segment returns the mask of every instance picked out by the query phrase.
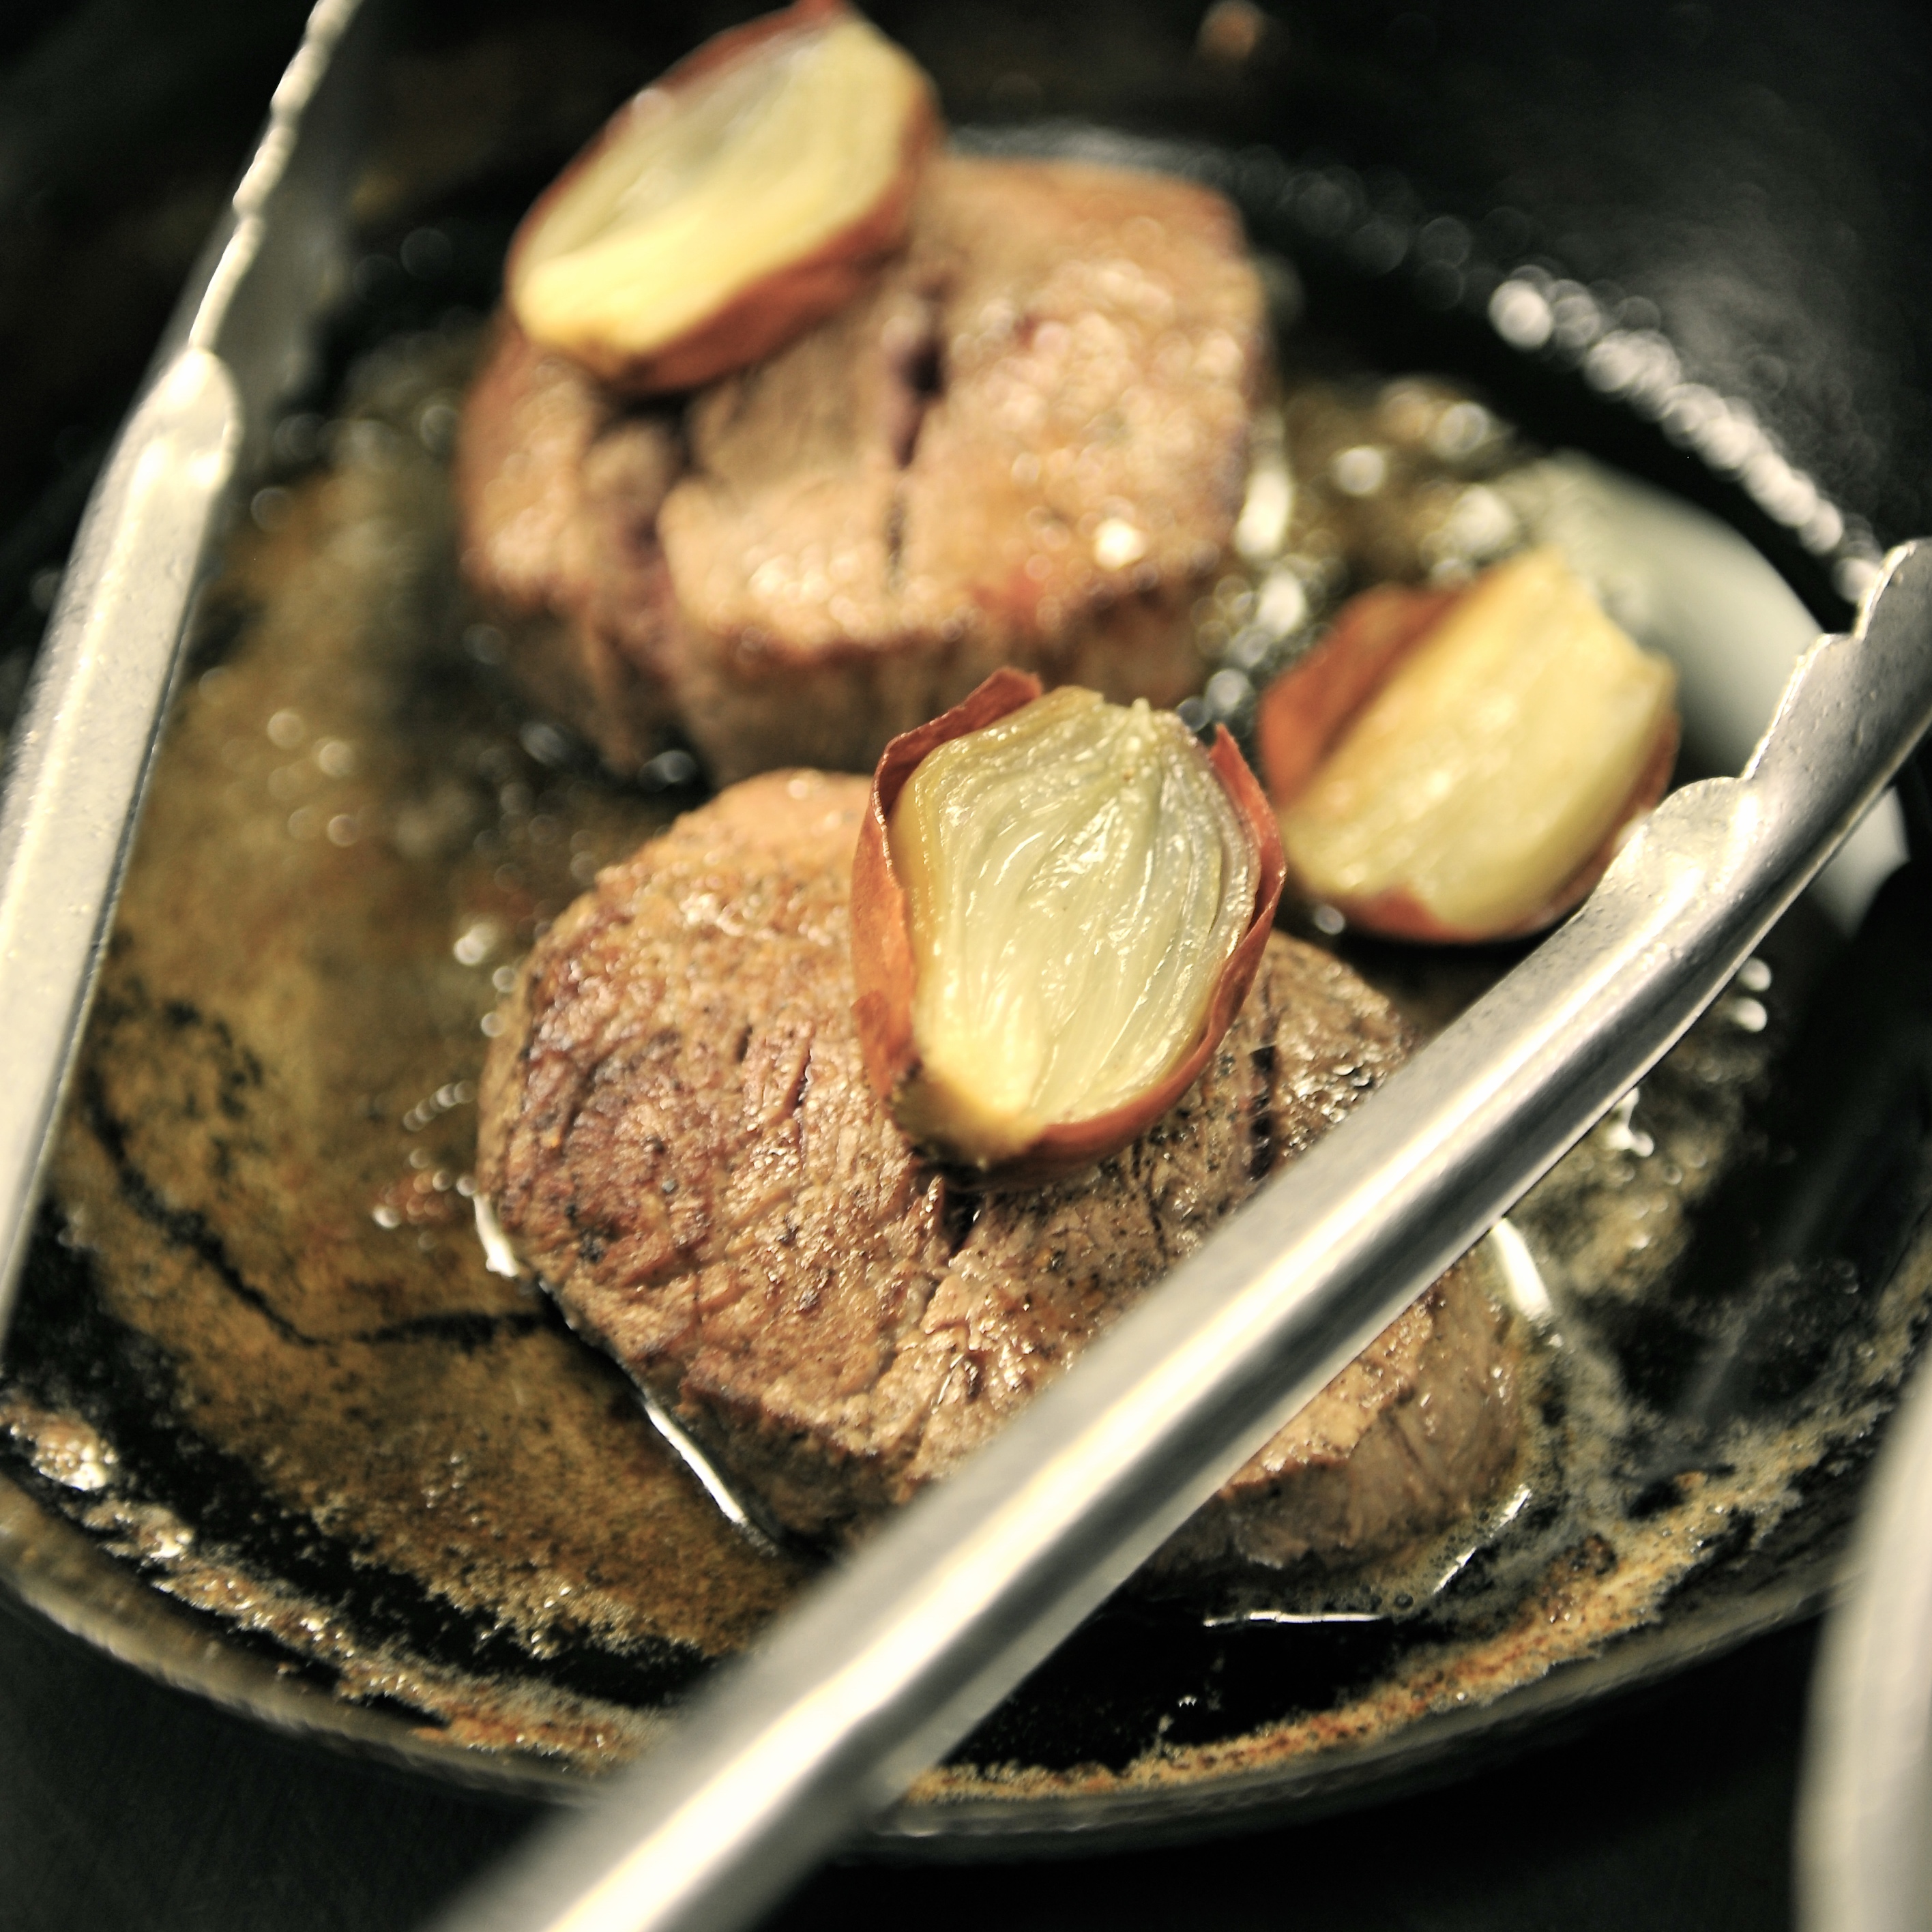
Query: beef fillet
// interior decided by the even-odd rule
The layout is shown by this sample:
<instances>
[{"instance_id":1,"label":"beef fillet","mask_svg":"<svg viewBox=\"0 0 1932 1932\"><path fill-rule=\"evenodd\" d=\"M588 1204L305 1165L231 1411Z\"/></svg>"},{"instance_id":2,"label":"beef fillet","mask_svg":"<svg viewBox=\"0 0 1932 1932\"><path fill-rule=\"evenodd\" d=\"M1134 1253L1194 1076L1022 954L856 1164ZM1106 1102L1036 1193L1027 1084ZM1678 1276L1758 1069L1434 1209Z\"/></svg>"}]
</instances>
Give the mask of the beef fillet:
<instances>
[{"instance_id":1,"label":"beef fillet","mask_svg":"<svg viewBox=\"0 0 1932 1932\"><path fill-rule=\"evenodd\" d=\"M532 702L580 730L614 771L628 775L655 752L674 714L665 662L676 620L668 572L656 531L658 512L682 463L680 434L672 416L627 407L572 361L536 346L505 316L498 319L481 371L466 402L453 469L465 575L510 631L508 665Z\"/></svg>"},{"instance_id":2,"label":"beef fillet","mask_svg":"<svg viewBox=\"0 0 1932 1932\"><path fill-rule=\"evenodd\" d=\"M1024 1191L964 1194L910 1151L866 1080L852 1016L847 901L865 782L792 772L740 784L604 874L540 942L520 975L483 1077L478 1178L504 1228L581 1332L605 1348L789 1528L811 1536L849 1534L951 1468L1280 1164L1308 1147L1400 1060L1407 1040L1394 1010L1332 958L1275 934L1250 997L1196 1085L1139 1141L1078 1178ZM1397 1548L1454 1519L1491 1488L1513 1456L1516 1419L1502 1320L1467 1262L1439 1281L1255 1457L1168 1547L1168 1562L1339 1560Z\"/></svg>"},{"instance_id":3,"label":"beef fillet","mask_svg":"<svg viewBox=\"0 0 1932 1932\"><path fill-rule=\"evenodd\" d=\"M700 395L688 418L693 468L666 501L660 526L686 630L674 677L684 726L721 780L800 760L841 770L869 769L888 739L946 708L1003 663L1096 688L1108 698L1174 704L1200 680L1186 613L1226 554L1244 485L1249 418L1263 357L1262 296L1232 208L1211 192L1172 178L1072 164L949 158L928 167L908 250L872 292L776 356Z\"/></svg>"},{"instance_id":4,"label":"beef fillet","mask_svg":"<svg viewBox=\"0 0 1932 1932\"><path fill-rule=\"evenodd\" d=\"M1232 208L1206 190L1163 177L1067 164L938 158L926 168L909 245L867 293L772 358L698 394L688 408L689 473L672 418L629 410L574 364L536 349L505 320L466 403L454 474L467 578L513 626L512 667L534 699L582 730L619 771L631 771L677 722L721 782L795 761L866 770L891 736L946 709L1002 663L1036 669L1045 680L1171 705L1200 681L1187 611L1225 557L1245 481L1248 418L1263 355L1262 295Z\"/></svg>"}]
</instances>

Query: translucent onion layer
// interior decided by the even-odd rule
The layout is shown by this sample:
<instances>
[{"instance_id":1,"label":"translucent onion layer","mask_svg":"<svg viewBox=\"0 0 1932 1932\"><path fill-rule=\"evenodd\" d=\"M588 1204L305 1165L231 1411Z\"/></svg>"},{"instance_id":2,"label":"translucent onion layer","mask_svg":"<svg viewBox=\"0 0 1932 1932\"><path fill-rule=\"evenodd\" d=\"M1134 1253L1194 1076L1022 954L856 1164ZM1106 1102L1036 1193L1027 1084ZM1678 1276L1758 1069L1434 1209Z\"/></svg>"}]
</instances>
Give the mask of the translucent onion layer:
<instances>
[{"instance_id":1,"label":"translucent onion layer","mask_svg":"<svg viewBox=\"0 0 1932 1932\"><path fill-rule=\"evenodd\" d=\"M772 313L742 320L766 353L777 344L762 339L798 304L797 327L815 320L853 292L822 274L796 274L848 248L870 259L892 246L902 235L914 170L934 117L928 83L917 66L868 23L841 6L797 6L722 38L632 103L532 212L511 256L507 297L519 324L535 341L573 355L614 379L695 334L750 296Z\"/></svg>"},{"instance_id":2,"label":"translucent onion layer","mask_svg":"<svg viewBox=\"0 0 1932 1932\"><path fill-rule=\"evenodd\" d=\"M905 784L889 818L891 861L907 895L916 972L911 1017L921 1077L902 1096L906 1130L986 1165L1019 1153L1053 1126L1119 1112L1156 1088L1198 1041L1222 975L1254 917L1260 865L1252 836L1199 744L1172 714L1108 704L1095 692L1065 687L928 753Z\"/></svg>"}]
</instances>

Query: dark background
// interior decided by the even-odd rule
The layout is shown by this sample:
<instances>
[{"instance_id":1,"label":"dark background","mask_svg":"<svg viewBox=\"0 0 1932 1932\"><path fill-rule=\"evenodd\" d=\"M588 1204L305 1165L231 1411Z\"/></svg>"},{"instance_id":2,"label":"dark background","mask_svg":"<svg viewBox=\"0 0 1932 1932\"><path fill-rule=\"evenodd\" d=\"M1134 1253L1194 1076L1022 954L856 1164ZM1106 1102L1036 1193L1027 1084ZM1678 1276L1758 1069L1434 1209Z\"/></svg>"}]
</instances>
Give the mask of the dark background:
<instances>
[{"instance_id":1,"label":"dark background","mask_svg":"<svg viewBox=\"0 0 1932 1932\"><path fill-rule=\"evenodd\" d=\"M935 6L878 7L880 21L952 79L947 110L959 122L1079 111L1351 164L1375 196L1460 216L1496 262L1527 260L1653 303L1691 376L1752 405L1791 456L1883 543L1932 527L1932 22L1906 4L1419 5L1280 0L1253 58L1232 69L1196 53L1198 5ZM1341 1916L1366 1928L1775 1928L1790 1923L1789 1832L1811 1638L1802 1631L1767 1641L1458 1786L1366 1813L1199 1849L1053 1867L828 1872L776 1918L778 1927L914 1917L930 1927L1280 1926ZM303 13L288 0L15 0L0 10L0 723L11 716L88 487L176 292L248 146ZM398 1928L412 1924L535 1815L286 1744L130 1675L0 1604L0 1927ZM389 71L392 138L424 142L470 98L518 133L442 164L436 206L489 208L536 185L562 157L566 128L608 106L729 11L545 3L401 8L401 46ZM367 202L370 259L386 258L424 211L401 194Z\"/></svg>"}]
</instances>

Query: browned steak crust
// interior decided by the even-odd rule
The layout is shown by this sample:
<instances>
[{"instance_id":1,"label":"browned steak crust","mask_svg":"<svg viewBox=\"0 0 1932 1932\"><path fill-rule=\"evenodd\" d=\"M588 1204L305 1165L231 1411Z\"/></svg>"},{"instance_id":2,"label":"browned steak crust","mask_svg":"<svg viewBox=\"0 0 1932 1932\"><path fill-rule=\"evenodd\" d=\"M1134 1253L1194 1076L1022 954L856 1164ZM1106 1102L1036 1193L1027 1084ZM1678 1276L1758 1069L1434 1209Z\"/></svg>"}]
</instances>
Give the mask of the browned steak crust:
<instances>
[{"instance_id":1,"label":"browned steak crust","mask_svg":"<svg viewBox=\"0 0 1932 1932\"><path fill-rule=\"evenodd\" d=\"M1262 297L1232 208L1211 192L1171 178L1072 164L939 158L926 170L909 246L866 295L766 362L701 392L689 408L690 473L671 418L627 409L587 374L500 322L465 409L454 473L466 577L513 626L512 668L536 700L584 732L616 769L631 770L678 721L721 782L784 763L868 770L890 737L946 709L1003 663L1126 698L1178 702L1201 676L1186 614L1226 554L1244 482L1249 415L1263 358Z\"/></svg>"},{"instance_id":2,"label":"browned steak crust","mask_svg":"<svg viewBox=\"0 0 1932 1932\"><path fill-rule=\"evenodd\" d=\"M851 1015L846 894L865 782L797 772L772 774L728 791L601 878L542 940L523 971L484 1076L479 1178L504 1227L571 1318L669 1406L785 1526L813 1535L851 1529L948 1471L1281 1162L1306 1148L1399 1062L1407 1046L1402 1024L1382 999L1329 956L1276 934L1249 1001L1196 1088L1141 1140L1080 1179L1031 1190L967 1197L910 1154L866 1080ZM1280 1562L1390 1549L1454 1516L1489 1487L1511 1455L1516 1418L1496 1316L1472 1274L1456 1270L1392 1326L1182 1532L1178 1555Z\"/></svg>"},{"instance_id":3,"label":"browned steak crust","mask_svg":"<svg viewBox=\"0 0 1932 1932\"><path fill-rule=\"evenodd\" d=\"M614 770L628 773L654 753L672 712L665 659L676 623L670 581L656 531L658 510L682 463L680 436L670 416L627 409L573 362L538 348L500 316L465 405L453 470L465 576L512 630L509 668L535 702L584 734Z\"/></svg>"},{"instance_id":4,"label":"browned steak crust","mask_svg":"<svg viewBox=\"0 0 1932 1932\"><path fill-rule=\"evenodd\" d=\"M687 629L676 678L685 726L721 779L794 760L868 770L889 738L946 708L1002 663L1162 705L1179 700L1201 676L1184 614L1228 544L1244 480L1249 417L1263 356L1262 296L1232 208L1213 193L1172 178L1068 164L944 158L928 168L908 253L866 297L765 363L718 384L691 411L692 470L665 502L661 530Z\"/></svg>"}]
</instances>

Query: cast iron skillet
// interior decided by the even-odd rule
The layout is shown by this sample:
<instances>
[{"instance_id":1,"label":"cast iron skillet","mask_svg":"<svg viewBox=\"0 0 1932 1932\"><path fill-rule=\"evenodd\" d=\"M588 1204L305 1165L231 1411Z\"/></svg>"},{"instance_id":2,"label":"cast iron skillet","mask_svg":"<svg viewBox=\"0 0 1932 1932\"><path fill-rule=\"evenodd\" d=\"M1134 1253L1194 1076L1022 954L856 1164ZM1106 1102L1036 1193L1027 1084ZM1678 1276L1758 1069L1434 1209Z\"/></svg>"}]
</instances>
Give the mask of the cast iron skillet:
<instances>
[{"instance_id":1,"label":"cast iron skillet","mask_svg":"<svg viewBox=\"0 0 1932 1932\"><path fill-rule=\"evenodd\" d=\"M1550 264L1484 260L1401 197L1318 158L1291 166L1273 152L1191 149L1166 158L1213 177L1239 200L1256 236L1294 260L1315 320L1388 370L1433 366L1466 376L1539 439L1585 447L1715 511L1769 555L1824 622L1837 623L1866 552L1855 525L1813 547L1738 482L1724 412L1660 428L1654 414L1670 385L1613 392L1590 375L1589 341L1556 332L1552 316L1568 292ZM1830 963L1765 1116L1766 1158L1744 1171L1709 1216L1708 1243L1750 1259L1729 1274L1779 1319L1756 1324L1765 1343L1699 1378L1682 1360L1652 1381L1737 1407L1786 1400L1817 1366L1819 1322L1806 1283L1852 1273L1874 1295L1912 1246L1922 1216L1932 1078L1921 1042L1932 991L1922 965L1926 912L1915 866L1888 887L1854 944ZM1054 1792L1020 1806L992 1798L902 1807L880 1830L880 1849L1012 1851L1222 1828L1259 1814L1328 1806L1439 1774L1534 1726L1806 1612L1827 1591L1868 1444L1837 1450L1776 1540L1745 1552L1717 1552L1672 1600L1662 1621L1492 1706L1436 1714L1372 1747L1245 1776L1090 1799ZM1407 1640L1376 1627L1306 1630L1220 1627L1126 1610L1097 1618L962 1753L1048 1766L1126 1762L1205 1704L1226 1732L1292 1708L1309 1708L1390 1664ZM274 1720L379 1750L445 1774L553 1790L568 1782L535 1766L457 1755L415 1736L412 1717L345 1705L278 1669L289 1658L206 1646L204 1630L160 1604L45 1510L56 1488L16 1463L6 1502L4 1559L17 1588L65 1623L134 1661ZM122 1425L116 1440L153 1458L155 1488L256 1522L270 1562L319 1564L351 1600L417 1624L422 1641L452 1640L427 1605L410 1609L405 1578L369 1575L302 1526L278 1521L238 1474L138 1430L139 1377L115 1382L115 1337L90 1318L86 1264L49 1226L38 1246L10 1372L25 1381L63 1352L95 1362L98 1414ZM406 279L371 274L361 304L343 323L337 362L410 321L409 296L482 295L485 284L412 292ZM698 1661L670 1652L647 1662L630 1688L650 1698L674 1694ZM471 217L454 254L488 265L490 224ZM1496 295L1507 286L1543 301L1553 325L1539 340L1533 302ZM1656 1509L1655 1482L1632 1486L1633 1516ZM1654 330L1636 329L1643 353L1675 352ZM1085 138L1035 128L1028 146ZM1829 952L1814 936L1793 942L1808 957ZM488 1668L472 1632L453 1640ZM1519 318L1506 335L1496 325L1514 298ZM1658 1342L1637 1337L1632 1361Z\"/></svg>"}]
</instances>

